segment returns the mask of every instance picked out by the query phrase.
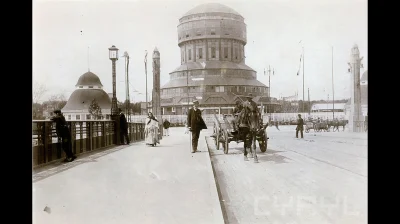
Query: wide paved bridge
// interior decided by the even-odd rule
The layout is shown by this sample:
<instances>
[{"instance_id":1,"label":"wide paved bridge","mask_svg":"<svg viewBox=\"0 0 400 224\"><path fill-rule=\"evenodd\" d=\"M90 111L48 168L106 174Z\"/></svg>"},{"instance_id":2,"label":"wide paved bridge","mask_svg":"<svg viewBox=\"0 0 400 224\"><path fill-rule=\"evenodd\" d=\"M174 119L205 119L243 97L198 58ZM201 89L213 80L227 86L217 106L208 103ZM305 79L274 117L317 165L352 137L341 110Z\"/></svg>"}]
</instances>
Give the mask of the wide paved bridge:
<instances>
[{"instance_id":1,"label":"wide paved bridge","mask_svg":"<svg viewBox=\"0 0 400 224\"><path fill-rule=\"evenodd\" d=\"M64 163L57 159L57 142L54 147L55 154L41 158L54 158L52 163L47 161L47 165L36 166L33 175L33 223L41 224L68 223L80 224L141 223L219 223L224 224L222 212L205 137L211 134L210 130L202 131L199 143L199 153L190 153L190 136L184 133L184 128L172 128L169 135L163 138L160 145L153 147L146 146L143 141L139 141L141 137L138 131L136 142L126 145L119 145L94 151L86 150L90 145L94 149L94 144L107 146L107 138L92 139L84 138L75 142L75 146L79 144L78 152L88 151L80 154L74 162ZM139 124L134 130L141 130Z\"/></svg>"},{"instance_id":2,"label":"wide paved bridge","mask_svg":"<svg viewBox=\"0 0 400 224\"><path fill-rule=\"evenodd\" d=\"M243 143L231 142L228 155L216 150L214 141L209 137L212 133L212 124L208 125L210 129L202 131L199 141L200 152L192 154L190 147L190 135L184 133L184 128L170 128L170 136L163 137L161 144L154 147L146 146L143 141L143 123L129 123L129 131L132 141L130 145L115 145L113 123L109 121L82 121L69 123L74 137L73 150L79 157L74 161L69 163L61 162L65 156L60 147L51 122L34 122L33 173L33 223L43 224L50 223L91 223L95 224L110 223L157 223L191 223L196 224L221 223L237 224L242 223L301 224L323 224L327 223L360 224L367 223L367 193L368 171L367 133L331 132L306 132L303 139L296 139L293 125L281 126L279 131L274 126L267 129L269 139L267 151L259 154L259 163L243 162Z\"/></svg>"}]
</instances>

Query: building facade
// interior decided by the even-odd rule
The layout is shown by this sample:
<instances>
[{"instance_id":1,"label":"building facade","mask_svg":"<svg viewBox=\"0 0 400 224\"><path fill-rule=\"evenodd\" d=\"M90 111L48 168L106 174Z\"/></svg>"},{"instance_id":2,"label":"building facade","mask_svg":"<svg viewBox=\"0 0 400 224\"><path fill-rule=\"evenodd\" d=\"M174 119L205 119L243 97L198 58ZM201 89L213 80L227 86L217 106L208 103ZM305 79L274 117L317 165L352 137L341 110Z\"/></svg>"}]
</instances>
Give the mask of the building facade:
<instances>
[{"instance_id":1,"label":"building facade","mask_svg":"<svg viewBox=\"0 0 400 224\"><path fill-rule=\"evenodd\" d=\"M335 103L330 102L326 103L317 103L313 104L311 108L311 112L345 112L345 103Z\"/></svg>"},{"instance_id":2,"label":"building facade","mask_svg":"<svg viewBox=\"0 0 400 224\"><path fill-rule=\"evenodd\" d=\"M253 100L260 105L269 103L268 87L258 81L256 71L245 64L246 26L244 19L241 15L232 9L224 5L216 3L206 3L198 6L189 11L179 19L178 32L178 43L181 57L180 66L170 73L170 80L161 89L161 101L162 113L166 115L175 115L186 114L188 109L191 105L193 100L197 99L200 103L203 113L230 113L234 106L237 100L246 100L242 97L251 93L255 96Z\"/></svg>"},{"instance_id":3,"label":"building facade","mask_svg":"<svg viewBox=\"0 0 400 224\"><path fill-rule=\"evenodd\" d=\"M98 76L91 72L87 72L81 76L78 80L77 84L75 85L76 89L71 95L68 100L65 106L61 110L67 120L77 121L78 120L91 120L95 118L89 113L89 108L93 100L96 100L102 112L102 119L110 119L111 109L111 99L107 93L103 90L103 86Z\"/></svg>"}]
</instances>

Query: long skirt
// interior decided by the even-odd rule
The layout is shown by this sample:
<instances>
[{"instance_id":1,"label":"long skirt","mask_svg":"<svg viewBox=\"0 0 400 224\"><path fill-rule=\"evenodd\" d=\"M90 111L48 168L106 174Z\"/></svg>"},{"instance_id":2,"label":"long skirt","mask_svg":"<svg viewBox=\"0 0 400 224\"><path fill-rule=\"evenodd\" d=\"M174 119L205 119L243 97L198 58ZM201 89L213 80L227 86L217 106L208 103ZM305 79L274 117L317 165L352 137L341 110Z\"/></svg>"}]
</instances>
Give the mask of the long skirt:
<instances>
[{"instance_id":1,"label":"long skirt","mask_svg":"<svg viewBox=\"0 0 400 224\"><path fill-rule=\"evenodd\" d=\"M153 145L157 143L158 144L160 143L158 137L158 128L153 126L145 129L145 143Z\"/></svg>"}]
</instances>

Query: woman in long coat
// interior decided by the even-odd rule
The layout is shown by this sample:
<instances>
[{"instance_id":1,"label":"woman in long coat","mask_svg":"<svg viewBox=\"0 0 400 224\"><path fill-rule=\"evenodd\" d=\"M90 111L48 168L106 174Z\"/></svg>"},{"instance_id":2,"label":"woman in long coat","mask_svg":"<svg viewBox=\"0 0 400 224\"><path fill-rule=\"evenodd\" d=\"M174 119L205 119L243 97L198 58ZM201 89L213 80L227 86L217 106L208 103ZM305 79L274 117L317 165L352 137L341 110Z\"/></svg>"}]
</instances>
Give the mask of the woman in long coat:
<instances>
[{"instance_id":1,"label":"woman in long coat","mask_svg":"<svg viewBox=\"0 0 400 224\"><path fill-rule=\"evenodd\" d=\"M148 114L148 116L145 121L145 142L147 145L156 146L157 143L160 144L158 137L159 129L159 125L158 121L153 115L150 111Z\"/></svg>"}]
</instances>

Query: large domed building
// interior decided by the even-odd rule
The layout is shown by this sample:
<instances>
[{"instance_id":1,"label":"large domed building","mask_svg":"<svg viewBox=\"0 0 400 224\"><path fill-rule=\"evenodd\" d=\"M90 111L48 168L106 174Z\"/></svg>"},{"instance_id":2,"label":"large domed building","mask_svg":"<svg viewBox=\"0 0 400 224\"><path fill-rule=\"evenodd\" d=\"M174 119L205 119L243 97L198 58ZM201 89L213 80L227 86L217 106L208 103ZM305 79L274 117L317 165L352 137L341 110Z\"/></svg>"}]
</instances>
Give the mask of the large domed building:
<instances>
[{"instance_id":1,"label":"large domed building","mask_svg":"<svg viewBox=\"0 0 400 224\"><path fill-rule=\"evenodd\" d=\"M93 119L88 110L91 103L95 98L102 111L103 119L110 119L111 109L111 100L108 94L103 90L103 86L98 76L91 72L87 72L80 76L76 85L75 84L76 89L71 95L68 100L65 106L61 110L67 120L88 120Z\"/></svg>"},{"instance_id":2,"label":"large domed building","mask_svg":"<svg viewBox=\"0 0 400 224\"><path fill-rule=\"evenodd\" d=\"M214 113L216 109L221 113L230 113L239 97L251 93L255 96L253 100L259 104L265 104L269 103L268 87L258 81L256 72L245 63L246 25L242 16L234 10L224 5L216 3L206 3L198 6L189 11L179 19L178 32L178 45L180 49L181 61L181 65L169 74L171 79L161 89L161 105L163 114L185 114L190 103L196 99L200 102L200 106L204 109L204 114Z\"/></svg>"}]
</instances>

